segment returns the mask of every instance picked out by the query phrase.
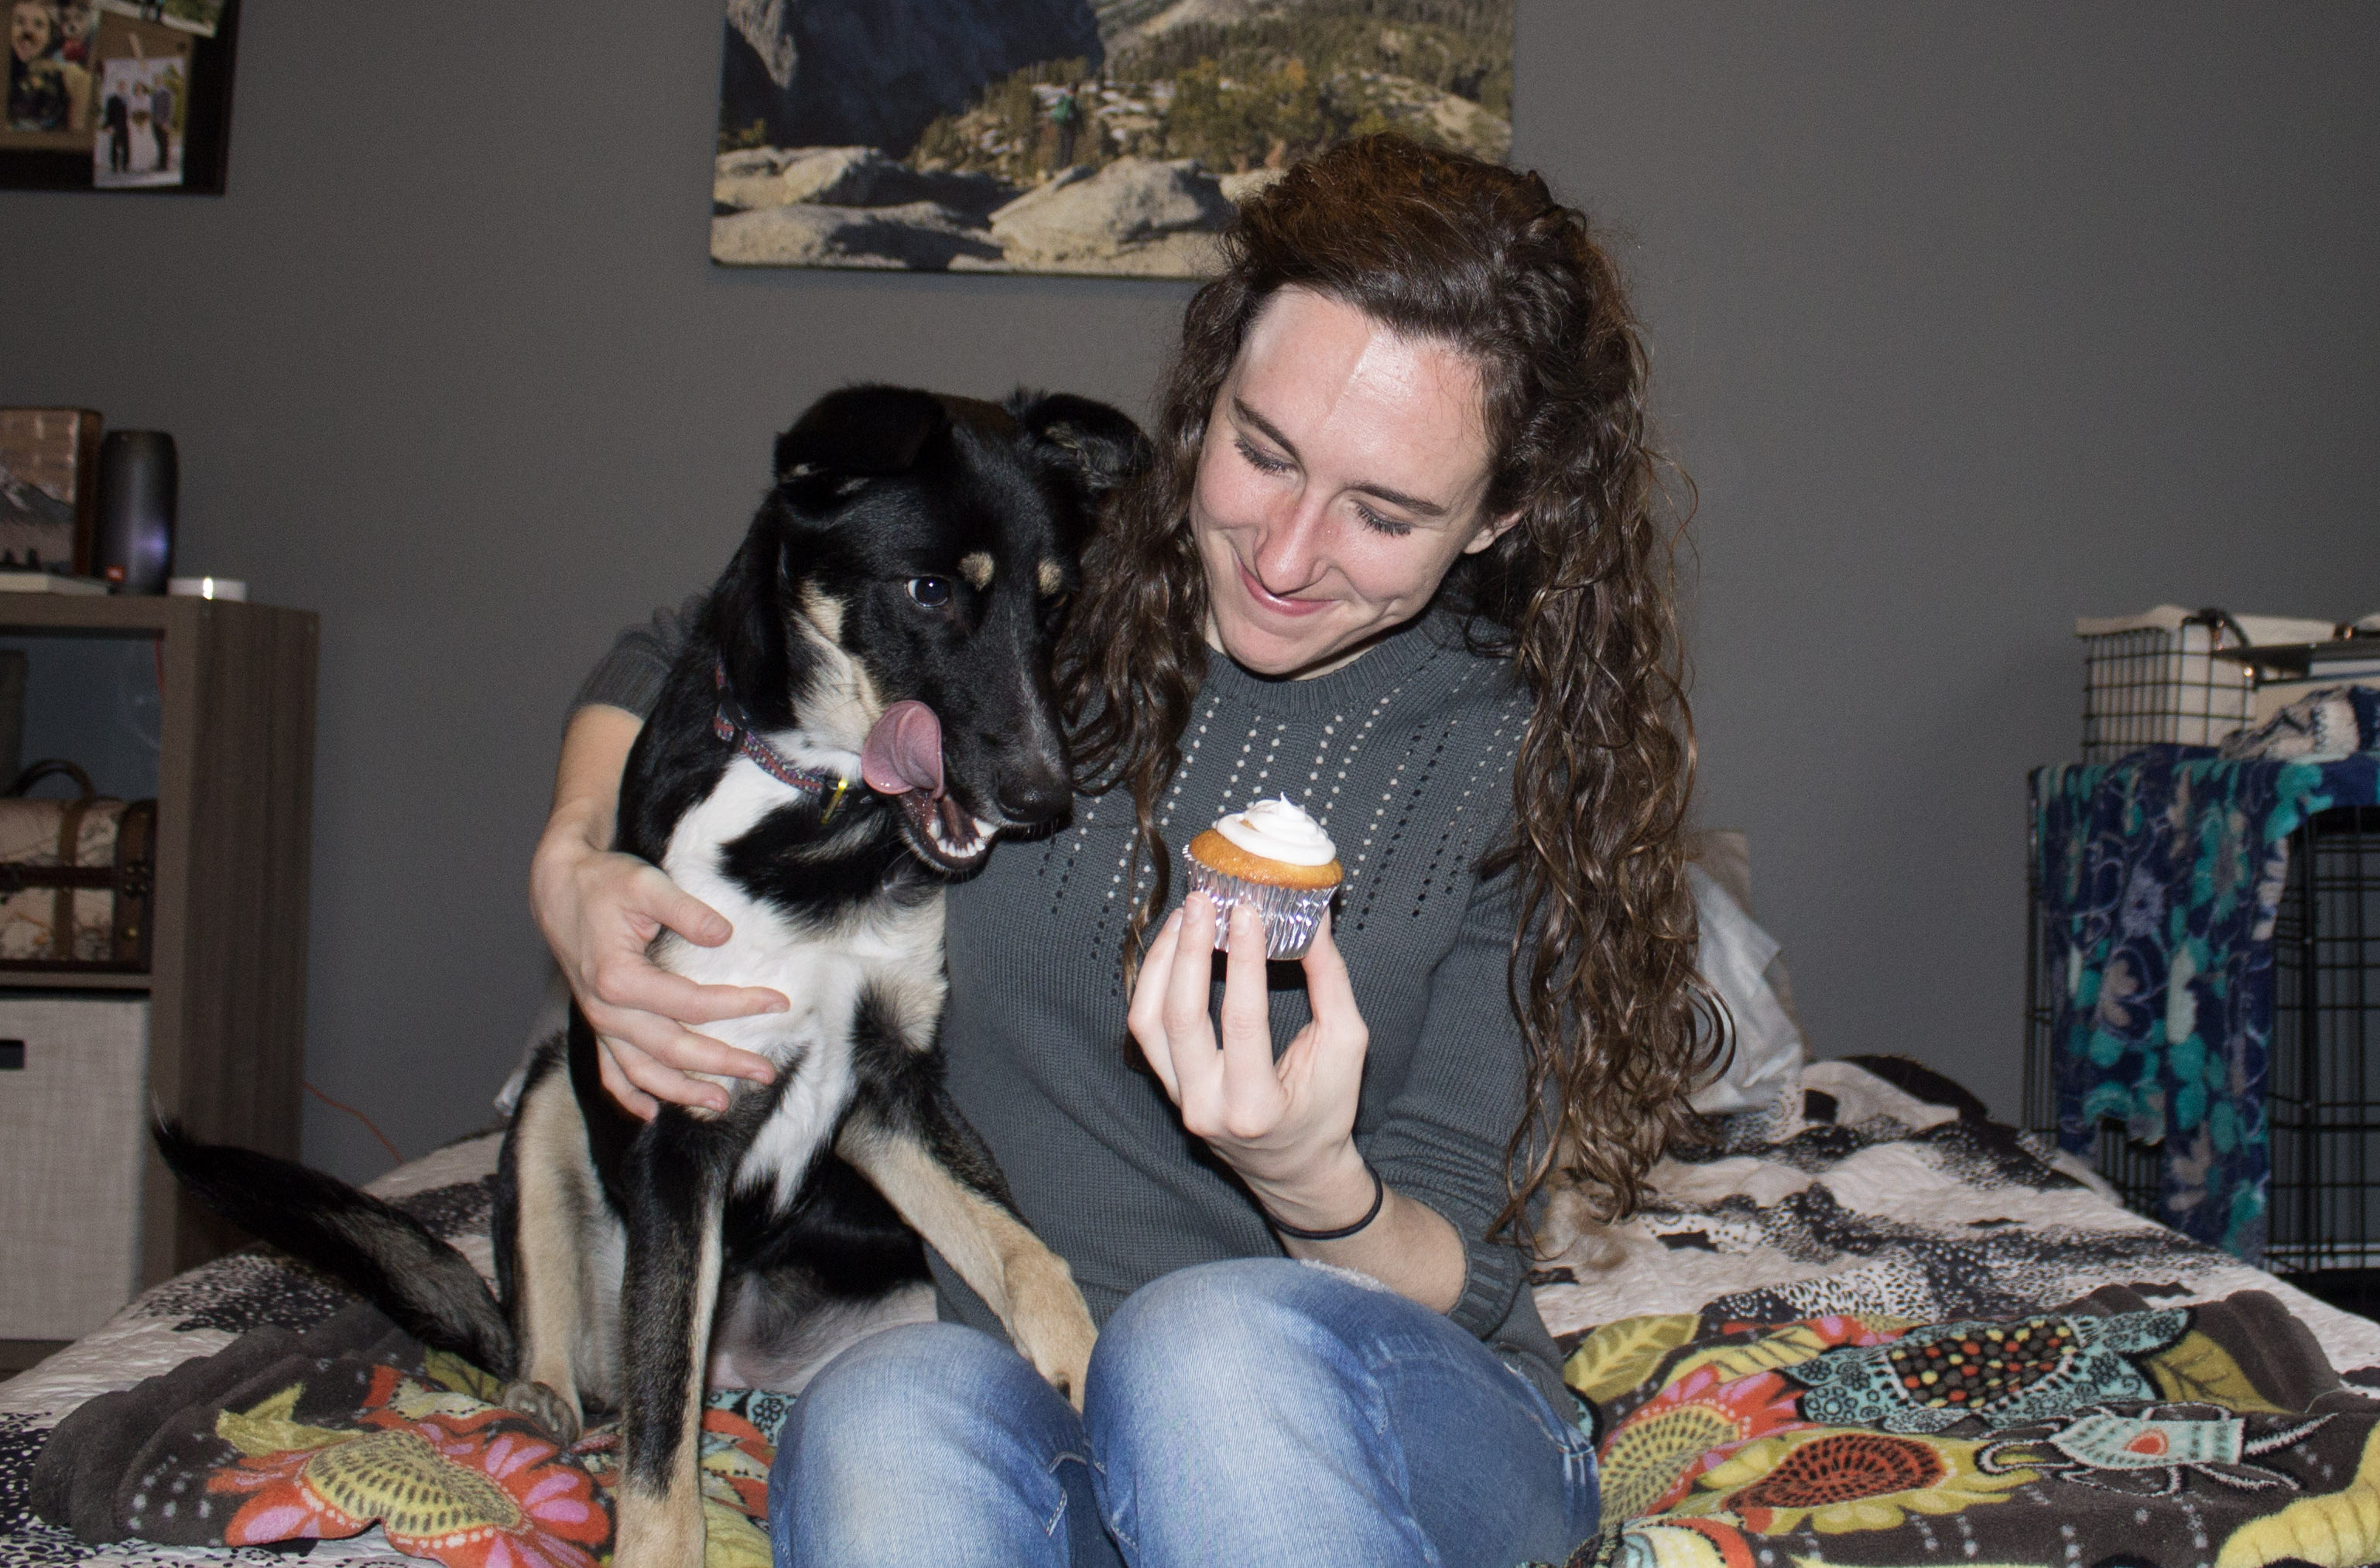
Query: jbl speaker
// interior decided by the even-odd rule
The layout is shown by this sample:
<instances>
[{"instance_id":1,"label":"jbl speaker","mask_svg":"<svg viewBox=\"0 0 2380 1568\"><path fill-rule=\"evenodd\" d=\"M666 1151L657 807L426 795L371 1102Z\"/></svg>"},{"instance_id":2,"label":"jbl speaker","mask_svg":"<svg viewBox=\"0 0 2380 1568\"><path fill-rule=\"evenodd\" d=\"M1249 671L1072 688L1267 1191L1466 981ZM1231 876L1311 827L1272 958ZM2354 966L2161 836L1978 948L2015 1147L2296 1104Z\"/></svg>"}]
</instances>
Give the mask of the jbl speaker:
<instances>
[{"instance_id":1,"label":"jbl speaker","mask_svg":"<svg viewBox=\"0 0 2380 1568\"><path fill-rule=\"evenodd\" d=\"M122 430L106 432L101 444L98 478L98 518L95 531L93 571L119 593L159 594L165 591L171 567L178 485L176 450L172 436L164 432Z\"/></svg>"}]
</instances>

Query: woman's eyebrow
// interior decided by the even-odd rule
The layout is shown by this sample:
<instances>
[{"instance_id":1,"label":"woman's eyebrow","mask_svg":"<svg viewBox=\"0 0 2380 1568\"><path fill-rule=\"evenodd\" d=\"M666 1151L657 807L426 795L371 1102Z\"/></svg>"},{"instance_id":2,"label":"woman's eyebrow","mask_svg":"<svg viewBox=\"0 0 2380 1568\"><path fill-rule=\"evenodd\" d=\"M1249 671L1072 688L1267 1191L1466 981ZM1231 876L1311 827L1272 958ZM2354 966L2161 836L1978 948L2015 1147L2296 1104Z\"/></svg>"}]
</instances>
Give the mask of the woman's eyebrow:
<instances>
[{"instance_id":1,"label":"woman's eyebrow","mask_svg":"<svg viewBox=\"0 0 2380 1568\"><path fill-rule=\"evenodd\" d=\"M1351 487L1363 493L1368 494L1426 518L1440 518L1449 515L1449 507L1377 483L1366 481ZM1236 394L1231 401L1235 416L1279 446L1293 460L1299 459L1296 447L1279 428L1251 408Z\"/></svg>"}]
</instances>

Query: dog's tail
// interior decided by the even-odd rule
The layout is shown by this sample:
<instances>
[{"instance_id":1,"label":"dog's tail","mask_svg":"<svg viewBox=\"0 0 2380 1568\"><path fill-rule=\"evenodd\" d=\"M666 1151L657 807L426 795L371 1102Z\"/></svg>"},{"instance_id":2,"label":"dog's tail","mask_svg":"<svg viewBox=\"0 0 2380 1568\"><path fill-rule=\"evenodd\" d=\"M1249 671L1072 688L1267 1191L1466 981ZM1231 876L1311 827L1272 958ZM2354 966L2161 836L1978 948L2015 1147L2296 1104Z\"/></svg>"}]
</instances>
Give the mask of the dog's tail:
<instances>
[{"instance_id":1,"label":"dog's tail","mask_svg":"<svg viewBox=\"0 0 2380 1568\"><path fill-rule=\"evenodd\" d=\"M176 1121L161 1120L152 1131L162 1158L184 1185L206 1206L249 1233L335 1276L379 1307L397 1325L431 1347L451 1351L502 1380L516 1377L516 1348L512 1330L498 1303L465 1256L404 1211L344 1182L297 1163L228 1146L202 1144L189 1138Z\"/></svg>"}]
</instances>

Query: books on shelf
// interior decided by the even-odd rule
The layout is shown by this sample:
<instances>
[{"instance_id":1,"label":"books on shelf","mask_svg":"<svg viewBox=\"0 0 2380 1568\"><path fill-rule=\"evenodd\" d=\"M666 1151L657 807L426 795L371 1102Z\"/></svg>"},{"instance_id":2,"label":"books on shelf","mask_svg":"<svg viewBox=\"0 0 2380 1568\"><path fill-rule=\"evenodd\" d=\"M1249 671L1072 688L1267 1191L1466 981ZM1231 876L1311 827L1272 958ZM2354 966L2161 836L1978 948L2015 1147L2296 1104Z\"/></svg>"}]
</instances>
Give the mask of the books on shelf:
<instances>
[{"instance_id":1,"label":"books on shelf","mask_svg":"<svg viewBox=\"0 0 2380 1568\"><path fill-rule=\"evenodd\" d=\"M98 579L32 569L0 569L0 592L41 592L73 595L100 595L107 592L107 584Z\"/></svg>"}]
</instances>

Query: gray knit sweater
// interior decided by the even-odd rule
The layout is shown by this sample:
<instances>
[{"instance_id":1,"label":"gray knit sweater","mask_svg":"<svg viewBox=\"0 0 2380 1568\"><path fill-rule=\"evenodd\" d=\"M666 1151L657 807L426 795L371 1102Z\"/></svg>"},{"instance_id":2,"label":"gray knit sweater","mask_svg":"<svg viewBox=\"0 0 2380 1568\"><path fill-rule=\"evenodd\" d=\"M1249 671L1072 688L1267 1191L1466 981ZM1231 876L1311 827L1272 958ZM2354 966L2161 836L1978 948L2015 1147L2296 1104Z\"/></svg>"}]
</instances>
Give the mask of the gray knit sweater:
<instances>
[{"instance_id":1,"label":"gray knit sweater","mask_svg":"<svg viewBox=\"0 0 2380 1568\"><path fill-rule=\"evenodd\" d=\"M1523 1102L1523 1043L1507 995L1507 957L1515 923L1509 875L1483 881L1476 868L1510 821L1512 763L1530 707L1503 662L1465 651L1457 628L1439 617L1396 634L1340 670L1305 682L1259 678L1216 653L1182 742L1183 760L1160 812L1170 855L1218 818L1259 798L1287 794L1330 832L1346 872L1335 928L1371 1038L1355 1138L1389 1184L1440 1212L1460 1232L1468 1256L1465 1286L1451 1315L1567 1409L1555 1348L1534 1307L1522 1251L1485 1236L1505 1197L1504 1151ZM1129 1039L1118 954L1135 893L1126 882L1133 815L1128 793L1077 798L1070 825L1048 840L998 846L982 874L949 892L950 998L941 1033L953 1096L998 1159L1026 1220L1070 1264L1095 1318L1103 1320L1135 1288L1171 1270L1208 1260L1280 1254L1280 1246L1248 1192L1189 1134ZM695 602L624 634L577 699L648 712ZM1297 966L1271 966L1275 1039L1284 1044L1311 1016ZM989 1308L936 1258L944 1316L999 1331Z\"/></svg>"}]
</instances>

